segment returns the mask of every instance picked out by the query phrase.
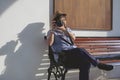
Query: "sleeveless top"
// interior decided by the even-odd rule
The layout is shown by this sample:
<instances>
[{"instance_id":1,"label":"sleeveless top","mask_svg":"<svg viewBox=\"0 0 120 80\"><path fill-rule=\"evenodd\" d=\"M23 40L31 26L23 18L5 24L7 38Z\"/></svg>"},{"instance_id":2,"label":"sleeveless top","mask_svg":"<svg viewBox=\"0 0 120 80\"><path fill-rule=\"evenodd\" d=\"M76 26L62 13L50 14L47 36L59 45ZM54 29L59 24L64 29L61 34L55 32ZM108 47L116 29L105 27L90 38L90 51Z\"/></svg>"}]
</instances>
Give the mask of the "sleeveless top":
<instances>
[{"instance_id":1,"label":"sleeveless top","mask_svg":"<svg viewBox=\"0 0 120 80\"><path fill-rule=\"evenodd\" d=\"M71 45L62 39L59 37L61 37L70 42L71 43L69 36L64 33L63 31L59 30L50 30L49 32L48 30L48 35L47 35L49 38L50 32L53 32L54 34L54 41L51 47L54 53L54 57L57 59L58 59L58 55L57 54L61 52L63 50L69 50L77 47L75 45ZM70 28L67 28L68 33L69 32L72 32Z\"/></svg>"}]
</instances>

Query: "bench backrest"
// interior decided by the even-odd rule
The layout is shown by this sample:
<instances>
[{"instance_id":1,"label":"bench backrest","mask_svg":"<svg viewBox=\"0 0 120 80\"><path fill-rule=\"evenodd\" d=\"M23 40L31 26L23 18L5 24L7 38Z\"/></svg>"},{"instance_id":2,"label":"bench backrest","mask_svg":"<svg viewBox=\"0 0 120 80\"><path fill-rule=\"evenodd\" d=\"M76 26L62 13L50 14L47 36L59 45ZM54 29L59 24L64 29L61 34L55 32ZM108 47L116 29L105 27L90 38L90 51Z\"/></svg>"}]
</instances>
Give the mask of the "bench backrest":
<instances>
[{"instance_id":1,"label":"bench backrest","mask_svg":"<svg viewBox=\"0 0 120 80\"><path fill-rule=\"evenodd\" d=\"M108 56L112 54L112 55L115 54L113 55L117 54L116 55L120 54L120 37L77 37L75 41L75 44L80 48L84 48L92 55L98 56L103 55L108 55Z\"/></svg>"}]
</instances>

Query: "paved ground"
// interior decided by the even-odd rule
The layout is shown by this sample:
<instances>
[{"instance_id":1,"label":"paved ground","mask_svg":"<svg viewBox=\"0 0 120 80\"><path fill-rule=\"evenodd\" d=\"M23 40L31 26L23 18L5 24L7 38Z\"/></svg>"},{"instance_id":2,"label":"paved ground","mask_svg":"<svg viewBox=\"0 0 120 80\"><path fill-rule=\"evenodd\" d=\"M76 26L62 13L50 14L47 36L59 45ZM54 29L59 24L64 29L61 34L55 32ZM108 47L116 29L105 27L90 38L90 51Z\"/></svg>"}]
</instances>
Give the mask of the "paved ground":
<instances>
[{"instance_id":1,"label":"paved ground","mask_svg":"<svg viewBox=\"0 0 120 80\"><path fill-rule=\"evenodd\" d=\"M116 65L114 70L107 72L103 71L106 73L107 73L107 77L111 77L115 79L105 79L105 77L103 77L102 73L101 75L101 70L99 70L99 69L94 67L90 69L90 80L120 80L120 66L118 65ZM41 62L40 66L38 70L38 74L37 72L36 74L35 77L36 75L36 80L47 80L47 75L48 77L47 72L47 70L49 66L49 60L47 56L45 56L48 54L45 54L44 56L43 54L42 64ZM67 74L66 75L66 79L64 80L80 80L78 79L79 77L79 70L69 70ZM52 79L49 80L55 80L53 76Z\"/></svg>"},{"instance_id":2,"label":"paved ground","mask_svg":"<svg viewBox=\"0 0 120 80\"><path fill-rule=\"evenodd\" d=\"M120 78L118 79L107 79L101 75L101 74L97 72L96 74L95 70L96 69L92 70L90 70L94 73L90 73L90 80L120 80ZM65 80L80 80L78 79L79 75L79 71L77 70L70 70L66 75L66 76ZM47 80L47 78L45 77L42 79L40 80ZM53 76L52 77L50 80L55 80ZM46 75L47 77L47 74ZM60 80L60 79L59 78L59 80Z\"/></svg>"}]
</instances>

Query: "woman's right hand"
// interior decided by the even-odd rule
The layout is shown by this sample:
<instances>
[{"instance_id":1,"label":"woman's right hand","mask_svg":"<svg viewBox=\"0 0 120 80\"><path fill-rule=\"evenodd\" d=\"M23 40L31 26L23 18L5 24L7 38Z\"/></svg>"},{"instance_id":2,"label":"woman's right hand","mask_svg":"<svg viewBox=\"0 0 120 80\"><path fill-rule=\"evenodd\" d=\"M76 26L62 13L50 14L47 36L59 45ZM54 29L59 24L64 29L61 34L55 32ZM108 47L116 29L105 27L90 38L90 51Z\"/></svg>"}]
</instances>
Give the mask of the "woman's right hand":
<instances>
[{"instance_id":1,"label":"woman's right hand","mask_svg":"<svg viewBox=\"0 0 120 80\"><path fill-rule=\"evenodd\" d=\"M54 22L57 22L53 20L51 23L52 29L53 31L56 27L56 23Z\"/></svg>"}]
</instances>

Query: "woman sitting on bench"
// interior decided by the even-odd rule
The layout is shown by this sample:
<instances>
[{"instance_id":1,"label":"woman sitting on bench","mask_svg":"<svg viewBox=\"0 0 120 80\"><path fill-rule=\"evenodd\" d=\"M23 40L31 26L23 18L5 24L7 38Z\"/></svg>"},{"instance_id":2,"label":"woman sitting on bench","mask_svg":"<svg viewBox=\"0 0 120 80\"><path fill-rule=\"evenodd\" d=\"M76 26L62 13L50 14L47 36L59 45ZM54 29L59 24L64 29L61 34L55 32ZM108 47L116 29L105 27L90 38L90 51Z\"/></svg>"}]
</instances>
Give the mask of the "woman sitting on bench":
<instances>
[{"instance_id":1,"label":"woman sitting on bench","mask_svg":"<svg viewBox=\"0 0 120 80\"><path fill-rule=\"evenodd\" d=\"M83 48L76 48L78 47L74 45L73 42L75 40L75 36L72 32L70 28L66 25L66 14L58 12L57 11L53 19L52 24L53 28L52 29L48 31L48 45L51 46L52 49L54 53L54 57L56 62L58 62L59 57L59 53L61 52L65 52L66 53L65 58L63 63L67 66L70 67L75 67L79 68L80 72L79 73L79 80L89 80L89 74L90 64L92 64L94 66L104 70L109 71L113 69L113 66L111 65L109 65L101 63L92 56Z\"/></svg>"}]
</instances>

